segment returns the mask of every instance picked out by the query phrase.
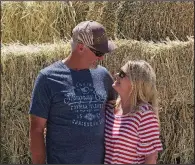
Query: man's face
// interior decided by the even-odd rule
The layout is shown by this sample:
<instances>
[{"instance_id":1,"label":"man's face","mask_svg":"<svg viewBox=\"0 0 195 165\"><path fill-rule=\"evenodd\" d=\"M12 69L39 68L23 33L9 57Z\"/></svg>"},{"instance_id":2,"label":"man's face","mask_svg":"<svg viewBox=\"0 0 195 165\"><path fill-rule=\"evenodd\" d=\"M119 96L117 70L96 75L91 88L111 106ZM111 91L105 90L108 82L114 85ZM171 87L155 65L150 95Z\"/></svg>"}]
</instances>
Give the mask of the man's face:
<instances>
[{"instance_id":1,"label":"man's face","mask_svg":"<svg viewBox=\"0 0 195 165\"><path fill-rule=\"evenodd\" d=\"M96 68L98 63L98 61L100 61L104 59L104 54L100 52L96 52L96 51L84 45L81 46L83 46L82 50L83 58L85 58L86 64L89 64L87 65L91 68Z\"/></svg>"}]
</instances>

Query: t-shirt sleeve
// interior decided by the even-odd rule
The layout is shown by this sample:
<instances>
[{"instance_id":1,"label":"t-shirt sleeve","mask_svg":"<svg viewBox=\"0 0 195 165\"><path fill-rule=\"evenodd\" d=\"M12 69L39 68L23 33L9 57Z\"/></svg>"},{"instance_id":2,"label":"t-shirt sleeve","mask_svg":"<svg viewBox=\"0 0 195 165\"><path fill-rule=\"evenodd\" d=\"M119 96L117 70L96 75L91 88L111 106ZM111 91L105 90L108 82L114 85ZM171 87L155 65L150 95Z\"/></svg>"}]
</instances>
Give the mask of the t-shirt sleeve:
<instances>
[{"instance_id":1,"label":"t-shirt sleeve","mask_svg":"<svg viewBox=\"0 0 195 165\"><path fill-rule=\"evenodd\" d=\"M137 151L139 155L146 155L154 153L156 151L162 151L162 144L160 138L160 130L158 120L154 112L150 111L146 111L144 112L143 112L142 116L138 130L139 140Z\"/></svg>"},{"instance_id":2,"label":"t-shirt sleeve","mask_svg":"<svg viewBox=\"0 0 195 165\"><path fill-rule=\"evenodd\" d=\"M45 75L44 75L40 72L35 81L34 89L33 89L31 101L30 106L29 114L32 114L39 117L43 118L48 119L48 117L51 101L51 96L49 88L47 83L47 79Z\"/></svg>"}]
</instances>

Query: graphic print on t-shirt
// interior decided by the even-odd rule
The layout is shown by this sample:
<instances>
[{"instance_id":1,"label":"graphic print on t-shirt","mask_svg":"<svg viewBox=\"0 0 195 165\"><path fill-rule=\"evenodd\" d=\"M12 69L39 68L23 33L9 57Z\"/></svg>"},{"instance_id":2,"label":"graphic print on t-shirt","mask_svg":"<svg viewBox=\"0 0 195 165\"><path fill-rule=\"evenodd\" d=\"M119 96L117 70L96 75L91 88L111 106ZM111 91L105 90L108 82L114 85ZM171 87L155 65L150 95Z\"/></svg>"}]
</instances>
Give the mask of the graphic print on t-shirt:
<instances>
[{"instance_id":1,"label":"graphic print on t-shirt","mask_svg":"<svg viewBox=\"0 0 195 165\"><path fill-rule=\"evenodd\" d=\"M70 69L60 61L59 61L41 71L35 84L35 88L32 99L32 104L30 110L30 114L38 116L47 119L46 153L47 155L47 164L102 164L104 157L104 143L105 109L103 107L107 99L111 98L110 88L111 86L110 78L107 76L106 71L102 66L92 70L85 69L81 71L74 71Z\"/></svg>"},{"instance_id":2,"label":"graphic print on t-shirt","mask_svg":"<svg viewBox=\"0 0 195 165\"><path fill-rule=\"evenodd\" d=\"M94 87L92 82L88 81L89 82L85 82L79 81L81 82L76 82L74 86L74 92L72 93L65 93L64 96L64 103L68 105L69 106L71 111L73 111L76 115L74 119L72 120L72 124L87 127L96 126L102 124L102 122L104 122L103 114L101 113L104 113L103 109L104 107L104 103L107 97L106 91L104 90L100 90L96 91Z\"/></svg>"}]
</instances>

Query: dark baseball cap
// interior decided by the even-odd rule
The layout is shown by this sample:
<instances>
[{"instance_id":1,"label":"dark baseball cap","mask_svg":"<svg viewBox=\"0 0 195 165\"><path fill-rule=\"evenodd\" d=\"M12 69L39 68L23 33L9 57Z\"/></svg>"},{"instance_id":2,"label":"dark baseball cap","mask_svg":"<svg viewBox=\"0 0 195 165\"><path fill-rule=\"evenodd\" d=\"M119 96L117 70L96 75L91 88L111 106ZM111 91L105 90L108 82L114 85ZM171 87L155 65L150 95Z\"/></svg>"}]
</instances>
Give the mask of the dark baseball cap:
<instances>
[{"instance_id":1,"label":"dark baseball cap","mask_svg":"<svg viewBox=\"0 0 195 165\"><path fill-rule=\"evenodd\" d=\"M99 23L95 21L89 20L91 21L84 21L80 23L73 29L72 34L72 38L73 42L83 43L84 45L88 46L88 47L101 52L104 53L108 53L112 51L118 47L110 40L108 40L104 26Z\"/></svg>"}]
</instances>

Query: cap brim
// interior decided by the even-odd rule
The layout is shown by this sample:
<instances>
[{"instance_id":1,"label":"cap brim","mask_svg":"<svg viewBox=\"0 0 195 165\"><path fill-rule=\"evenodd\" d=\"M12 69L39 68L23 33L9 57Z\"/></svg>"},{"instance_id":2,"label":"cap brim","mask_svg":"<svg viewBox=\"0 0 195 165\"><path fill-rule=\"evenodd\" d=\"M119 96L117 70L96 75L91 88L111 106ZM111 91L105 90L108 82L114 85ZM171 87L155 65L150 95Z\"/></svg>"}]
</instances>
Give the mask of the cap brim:
<instances>
[{"instance_id":1,"label":"cap brim","mask_svg":"<svg viewBox=\"0 0 195 165\"><path fill-rule=\"evenodd\" d=\"M94 49L103 53L107 53L111 52L117 48L117 47L113 41L110 40L105 43L97 44L92 46Z\"/></svg>"}]
</instances>

